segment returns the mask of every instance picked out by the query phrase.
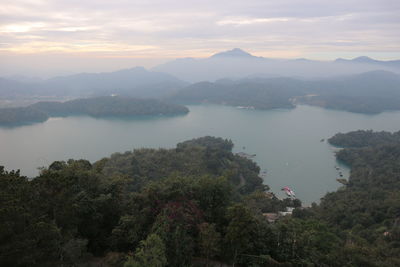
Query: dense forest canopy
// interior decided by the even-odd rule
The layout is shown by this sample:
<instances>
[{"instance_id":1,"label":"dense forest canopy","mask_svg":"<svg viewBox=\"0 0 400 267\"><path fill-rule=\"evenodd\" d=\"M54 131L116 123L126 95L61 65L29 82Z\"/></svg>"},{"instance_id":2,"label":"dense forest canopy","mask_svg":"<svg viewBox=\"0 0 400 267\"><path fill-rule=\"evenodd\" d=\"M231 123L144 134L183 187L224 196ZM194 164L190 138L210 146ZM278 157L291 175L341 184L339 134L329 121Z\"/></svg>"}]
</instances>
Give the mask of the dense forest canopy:
<instances>
[{"instance_id":1,"label":"dense forest canopy","mask_svg":"<svg viewBox=\"0 0 400 267\"><path fill-rule=\"evenodd\" d=\"M338 133L332 137L328 140L330 144L340 147L357 148L373 146L387 144L391 144L400 143L400 131L392 133L384 131L379 132L375 132L371 130L357 130L359 131L354 131L347 133Z\"/></svg>"},{"instance_id":2,"label":"dense forest canopy","mask_svg":"<svg viewBox=\"0 0 400 267\"><path fill-rule=\"evenodd\" d=\"M151 115L170 115L185 114L190 111L185 107L180 105L166 103L153 99L139 99L127 97L111 96L106 96L102 97L81 99L77 99L64 102L39 102L26 107L6 108L0 109L0 124L26 123L31 122L44 121L53 116L86 115L97 117L111 117Z\"/></svg>"},{"instance_id":3,"label":"dense forest canopy","mask_svg":"<svg viewBox=\"0 0 400 267\"><path fill-rule=\"evenodd\" d=\"M204 137L183 142L172 149L142 149L116 154L93 163L83 160L56 161L41 171L39 176L31 180L19 175L19 172L0 170L0 266L94 266L101 264L108 266L207 266L223 263L238 266L396 266L400 264L400 167L400 146L394 134L381 132L359 131L355 133L339 134L330 140L338 146L342 144L348 147L338 152L337 157L353 167L347 186L325 196L319 205L314 204L309 208L302 208L299 200L276 198L258 176L260 169L253 161L231 153L233 143L229 140L211 137ZM296 208L291 216L284 216L274 222L268 221L266 215L284 211L288 207Z\"/></svg>"}]
</instances>

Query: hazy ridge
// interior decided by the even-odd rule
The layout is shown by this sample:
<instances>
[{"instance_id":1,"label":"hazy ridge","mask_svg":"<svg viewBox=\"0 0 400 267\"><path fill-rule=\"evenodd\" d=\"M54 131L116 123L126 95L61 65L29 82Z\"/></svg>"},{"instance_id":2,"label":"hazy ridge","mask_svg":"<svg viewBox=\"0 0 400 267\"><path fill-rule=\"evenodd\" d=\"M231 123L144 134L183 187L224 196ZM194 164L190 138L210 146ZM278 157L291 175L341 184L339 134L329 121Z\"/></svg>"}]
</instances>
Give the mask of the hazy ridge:
<instances>
[{"instance_id":1,"label":"hazy ridge","mask_svg":"<svg viewBox=\"0 0 400 267\"><path fill-rule=\"evenodd\" d=\"M103 73L84 73L36 81L32 78L15 80L0 78L0 105L22 105L45 100L65 100L110 95L117 95L141 98L155 98L184 104L208 102L261 109L282 108L291 108L299 103L363 113L376 113L388 110L400 110L400 60L384 61L375 60L368 57L359 57L352 60L339 59L327 62L303 59L288 60L267 58L254 56L240 49L235 49L214 54L210 57L202 59L187 58L174 60L147 70L141 67Z\"/></svg>"}]
</instances>

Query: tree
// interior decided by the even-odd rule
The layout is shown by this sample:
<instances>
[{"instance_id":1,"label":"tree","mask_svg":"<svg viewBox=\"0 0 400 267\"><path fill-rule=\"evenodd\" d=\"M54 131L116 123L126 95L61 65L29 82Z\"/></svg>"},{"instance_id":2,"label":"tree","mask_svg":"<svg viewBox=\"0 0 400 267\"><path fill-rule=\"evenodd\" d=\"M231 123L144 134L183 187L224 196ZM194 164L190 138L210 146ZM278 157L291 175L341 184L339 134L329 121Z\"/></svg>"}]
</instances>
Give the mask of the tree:
<instances>
[{"instance_id":1,"label":"tree","mask_svg":"<svg viewBox=\"0 0 400 267\"><path fill-rule=\"evenodd\" d=\"M156 234L151 234L143 241L141 241L139 247L136 249L134 257L130 257L126 263L125 261L124 267L139 267L143 266L160 267L167 266L166 250L165 246L163 242L160 237Z\"/></svg>"},{"instance_id":2,"label":"tree","mask_svg":"<svg viewBox=\"0 0 400 267\"><path fill-rule=\"evenodd\" d=\"M220 249L219 245L221 237L219 233L217 232L215 228L215 224L202 223L199 227L199 243L200 253L205 257L207 262L207 266L209 266L208 263L209 259L213 257L219 253Z\"/></svg>"},{"instance_id":3,"label":"tree","mask_svg":"<svg viewBox=\"0 0 400 267\"><path fill-rule=\"evenodd\" d=\"M42 210L38 208L37 195L31 184L27 178L20 176L18 171L5 172L3 166L0 166L0 266L44 266L48 263L57 260L59 256L59 249L61 241L60 229L50 220L44 215Z\"/></svg>"},{"instance_id":4,"label":"tree","mask_svg":"<svg viewBox=\"0 0 400 267\"><path fill-rule=\"evenodd\" d=\"M88 241L85 239L70 239L62 248L63 257L62 261L68 262L72 264L77 263L88 253L86 253L87 245Z\"/></svg>"},{"instance_id":5,"label":"tree","mask_svg":"<svg viewBox=\"0 0 400 267\"><path fill-rule=\"evenodd\" d=\"M227 245L228 254L232 260L233 266L235 265L237 261L240 254L252 249L252 238L256 230L256 223L255 219L247 207L242 204L236 204L229 208L227 214L227 218L229 222L226 230L225 241Z\"/></svg>"}]
</instances>

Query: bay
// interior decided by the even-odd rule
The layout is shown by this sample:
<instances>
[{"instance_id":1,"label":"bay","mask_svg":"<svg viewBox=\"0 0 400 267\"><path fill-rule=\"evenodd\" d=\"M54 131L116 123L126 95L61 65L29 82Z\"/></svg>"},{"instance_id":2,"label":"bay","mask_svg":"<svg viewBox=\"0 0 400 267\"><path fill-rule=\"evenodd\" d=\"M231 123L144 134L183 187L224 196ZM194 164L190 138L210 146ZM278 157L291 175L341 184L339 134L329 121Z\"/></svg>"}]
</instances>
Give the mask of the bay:
<instances>
[{"instance_id":1,"label":"bay","mask_svg":"<svg viewBox=\"0 0 400 267\"><path fill-rule=\"evenodd\" d=\"M181 141L208 135L231 139L235 143L234 151L256 154L255 160L263 170L267 171L265 182L280 197L284 197L280 189L285 186L291 187L306 206L312 202L318 202L323 195L341 186L336 180L340 175L334 166L339 166L345 178L349 176L349 169L336 161L334 155L335 149L325 141L336 133L362 129L398 131L400 123L400 112L387 112L375 115L360 114L331 110L308 106L299 106L294 109L271 110L265 111L238 109L234 107L215 105L190 105L190 114L173 117L142 117L126 119L100 119L84 116L53 118L41 123L11 128L0 127L0 165L5 166L7 170L20 169L22 174L32 177L38 174L38 167L47 166L56 160L80 159L81 158L95 161L114 153L145 147L156 148L171 148Z\"/></svg>"}]
</instances>

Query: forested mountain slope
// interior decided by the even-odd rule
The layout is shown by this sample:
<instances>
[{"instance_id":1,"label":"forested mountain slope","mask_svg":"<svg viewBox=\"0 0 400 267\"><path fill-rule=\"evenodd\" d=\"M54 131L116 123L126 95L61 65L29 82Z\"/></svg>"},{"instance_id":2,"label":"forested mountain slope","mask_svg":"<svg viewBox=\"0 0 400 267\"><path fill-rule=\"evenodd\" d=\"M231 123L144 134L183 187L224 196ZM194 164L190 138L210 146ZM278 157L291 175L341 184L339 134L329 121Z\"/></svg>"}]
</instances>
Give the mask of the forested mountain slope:
<instances>
[{"instance_id":1,"label":"forested mountain slope","mask_svg":"<svg viewBox=\"0 0 400 267\"><path fill-rule=\"evenodd\" d=\"M338 158L351 165L352 170L348 186L326 195L319 205L313 204L312 208L301 208L298 200L288 199L278 200L258 176L259 168L254 162L231 153L233 142L219 138L206 137L191 140L178 144L174 149L140 149L132 152L118 153L93 163L83 160L56 161L32 180L20 176L18 172L10 172L0 169L0 265L5 266L118 266L206 266L223 263L238 266L397 266L400 262L400 187L400 146L397 141L388 143L389 133L376 133L366 132L362 142L356 141L356 148L345 148L338 153ZM291 216L285 216L270 224L264 214L284 211L286 207L297 207ZM363 136L362 132L336 136L336 145L345 144L349 146L353 142L345 141L346 137L353 139ZM380 136L384 140L383 145L379 143Z\"/></svg>"}]
</instances>

